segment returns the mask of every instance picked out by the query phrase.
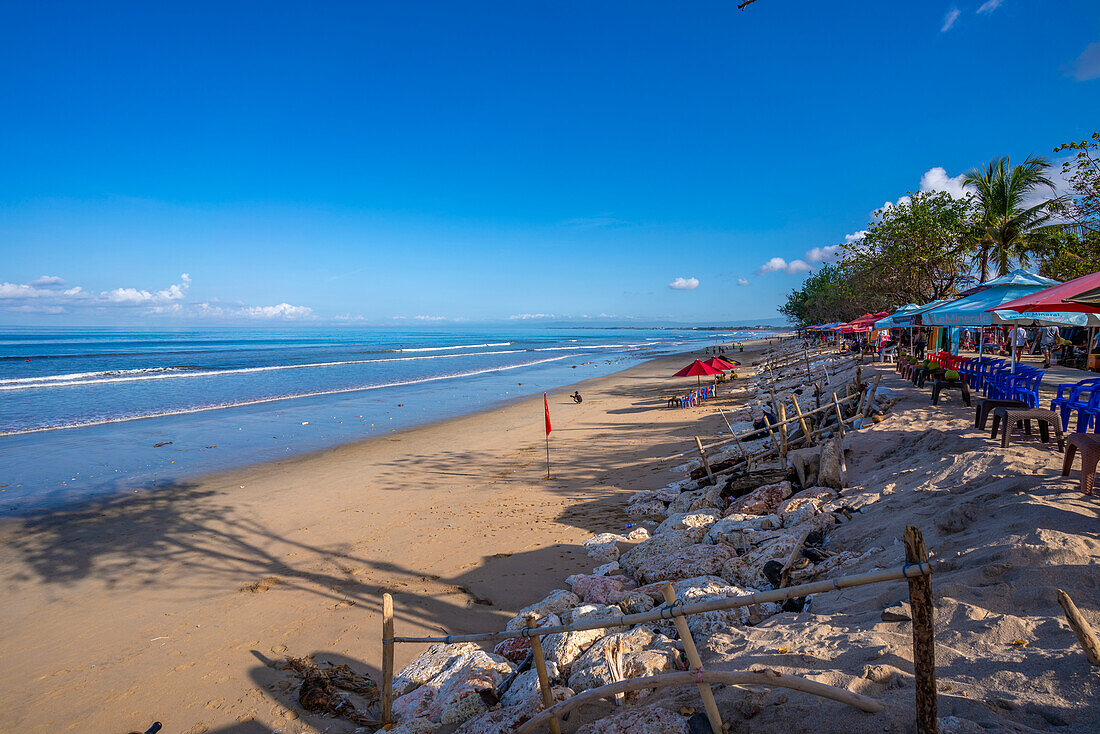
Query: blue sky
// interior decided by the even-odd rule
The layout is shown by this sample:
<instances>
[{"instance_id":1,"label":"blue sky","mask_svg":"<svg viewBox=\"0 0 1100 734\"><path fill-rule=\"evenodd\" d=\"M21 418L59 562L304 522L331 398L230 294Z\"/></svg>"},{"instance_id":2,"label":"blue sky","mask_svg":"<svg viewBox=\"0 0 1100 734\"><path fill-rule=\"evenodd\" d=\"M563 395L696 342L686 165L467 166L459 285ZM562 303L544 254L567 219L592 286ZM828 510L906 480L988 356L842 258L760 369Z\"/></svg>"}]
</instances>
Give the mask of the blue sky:
<instances>
[{"instance_id":1,"label":"blue sky","mask_svg":"<svg viewBox=\"0 0 1100 734\"><path fill-rule=\"evenodd\" d=\"M1093 0L894 3L759 0L742 12L728 2L514 3L70 3L1 1L0 13L0 323L160 323L364 320L375 325L552 316L717 321L772 317L811 254L863 229L873 209L922 185L949 188L963 171L995 156L1041 153L1100 128L1100 5Z\"/></svg>"}]
</instances>

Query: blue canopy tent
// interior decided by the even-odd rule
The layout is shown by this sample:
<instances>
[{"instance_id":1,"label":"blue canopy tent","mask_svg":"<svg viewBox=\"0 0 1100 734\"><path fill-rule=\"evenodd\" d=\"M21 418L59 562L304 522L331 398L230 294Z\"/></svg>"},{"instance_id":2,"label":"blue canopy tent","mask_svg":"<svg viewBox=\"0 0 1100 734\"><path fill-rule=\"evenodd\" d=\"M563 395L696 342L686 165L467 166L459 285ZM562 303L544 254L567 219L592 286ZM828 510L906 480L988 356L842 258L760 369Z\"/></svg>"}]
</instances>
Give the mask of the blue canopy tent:
<instances>
[{"instance_id":1,"label":"blue canopy tent","mask_svg":"<svg viewBox=\"0 0 1100 734\"><path fill-rule=\"evenodd\" d=\"M918 304L908 304L895 311L885 318L881 319L874 324L874 329L879 330L879 329L902 328L909 325L908 323L901 323L896 321L894 317L903 315L921 308Z\"/></svg>"},{"instance_id":2,"label":"blue canopy tent","mask_svg":"<svg viewBox=\"0 0 1100 734\"><path fill-rule=\"evenodd\" d=\"M1056 281L1021 270L1017 270L981 284L967 291L968 295L924 312L921 316L922 322L927 325L950 327L977 326L982 327L1015 324L1069 326L1084 326L1087 322L1087 315L1067 312L1061 313L1031 313L1023 314L1013 311L997 311L996 307L1027 294L1058 284ZM1014 338L1012 342L1013 364L1014 369L1016 345Z\"/></svg>"}]
</instances>

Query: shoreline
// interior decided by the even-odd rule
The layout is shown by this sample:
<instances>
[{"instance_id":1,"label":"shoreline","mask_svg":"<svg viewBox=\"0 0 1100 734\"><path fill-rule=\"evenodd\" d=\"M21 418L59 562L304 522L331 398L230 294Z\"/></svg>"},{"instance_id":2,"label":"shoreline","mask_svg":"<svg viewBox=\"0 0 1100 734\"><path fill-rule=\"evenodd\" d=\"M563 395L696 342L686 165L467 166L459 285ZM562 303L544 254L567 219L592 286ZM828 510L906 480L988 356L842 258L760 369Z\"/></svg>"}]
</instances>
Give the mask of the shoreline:
<instances>
[{"instance_id":1,"label":"shoreline","mask_svg":"<svg viewBox=\"0 0 1100 734\"><path fill-rule=\"evenodd\" d=\"M536 395L510 399L486 409L267 463L204 475L138 495L125 495L31 517L12 516L0 521L0 545L9 550L0 566L8 591L0 607L9 623L0 634L0 646L33 663L2 675L10 692L0 718L25 728L60 727L78 719L93 730L142 729L143 719L173 721L174 731L210 730L245 718L272 727L302 718L284 673L268 664L286 655L320 654L377 677L379 592L395 592L399 622L406 631L481 629L559 586L563 577L591 566L579 542L594 533L622 527L622 494L667 483L667 469L632 465L684 445L711 413L716 433L723 423L713 408L665 409L661 392L688 386L666 377L689 353L680 353L551 390L553 480L544 479L542 407ZM565 395L578 388L587 396L576 406ZM416 654L416 648L400 651L399 665ZM746 341L748 359L757 346Z\"/></svg>"}]
</instances>

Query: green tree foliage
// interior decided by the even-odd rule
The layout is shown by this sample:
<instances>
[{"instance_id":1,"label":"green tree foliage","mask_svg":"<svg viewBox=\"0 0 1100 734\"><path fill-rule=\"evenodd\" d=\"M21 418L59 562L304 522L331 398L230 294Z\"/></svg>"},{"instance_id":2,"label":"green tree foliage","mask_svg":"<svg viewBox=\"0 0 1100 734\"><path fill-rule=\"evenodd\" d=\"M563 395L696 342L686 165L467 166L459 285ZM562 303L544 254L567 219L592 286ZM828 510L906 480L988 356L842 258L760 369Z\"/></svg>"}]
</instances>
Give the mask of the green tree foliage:
<instances>
[{"instance_id":1,"label":"green tree foliage","mask_svg":"<svg viewBox=\"0 0 1100 734\"><path fill-rule=\"evenodd\" d=\"M1029 157L1014 167L1006 156L966 173L965 181L972 196L958 201L943 193L918 193L880 211L862 241L842 247L837 261L810 274L799 288L791 292L780 311L795 322L805 324L851 320L867 312L890 310L908 303L923 303L955 295L978 276L988 280L990 263L1003 275L1016 264L1036 266L1040 274L1059 280L1071 279L1100 270L1100 131L1087 140L1060 145L1054 152L1077 151L1063 166L1062 173L1072 189L1066 196L1041 200L1042 193L1056 190L1048 174L1050 164L1042 157Z\"/></svg>"},{"instance_id":2,"label":"green tree foliage","mask_svg":"<svg viewBox=\"0 0 1100 734\"><path fill-rule=\"evenodd\" d=\"M889 310L909 302L924 303L954 294L969 276L968 256L977 223L970 199L957 200L942 192L918 192L900 203L876 212L877 221L872 223L863 239L844 246L836 263L822 268L808 276L802 287L793 291L780 311L796 322L813 323L853 319L865 313Z\"/></svg>"},{"instance_id":3,"label":"green tree foliage","mask_svg":"<svg viewBox=\"0 0 1100 734\"><path fill-rule=\"evenodd\" d=\"M1094 132L1089 140L1067 143L1055 148L1054 153L1075 149L1076 154L1063 164L1062 172L1071 187L1072 191L1069 195L1055 202L1052 208L1055 214L1081 229L1085 234L1100 235L1100 132Z\"/></svg>"},{"instance_id":4,"label":"green tree foliage","mask_svg":"<svg viewBox=\"0 0 1100 734\"><path fill-rule=\"evenodd\" d=\"M1013 260L1025 266L1029 260L1029 236L1050 220L1052 199L1025 207L1025 200L1038 190L1045 188L1054 193L1054 185L1047 173L1050 165L1045 158L1029 156L1022 164L1012 166L1008 156L992 161L965 174L964 184L975 192L975 203L979 210L981 230L977 242L975 263L979 269L981 281L987 280L990 262L996 265L1001 276L1011 270Z\"/></svg>"}]
</instances>

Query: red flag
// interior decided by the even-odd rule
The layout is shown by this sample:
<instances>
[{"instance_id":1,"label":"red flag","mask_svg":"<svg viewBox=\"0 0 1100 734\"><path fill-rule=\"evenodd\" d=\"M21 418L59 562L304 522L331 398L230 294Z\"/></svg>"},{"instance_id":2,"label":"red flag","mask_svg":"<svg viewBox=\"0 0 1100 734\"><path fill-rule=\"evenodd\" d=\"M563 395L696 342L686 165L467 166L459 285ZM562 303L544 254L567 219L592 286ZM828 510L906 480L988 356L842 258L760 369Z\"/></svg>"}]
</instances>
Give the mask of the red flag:
<instances>
[{"instance_id":1,"label":"red flag","mask_svg":"<svg viewBox=\"0 0 1100 734\"><path fill-rule=\"evenodd\" d=\"M544 394L545 425L546 436L549 436L552 430L551 423L550 415L548 405L547 396L545 392Z\"/></svg>"}]
</instances>

